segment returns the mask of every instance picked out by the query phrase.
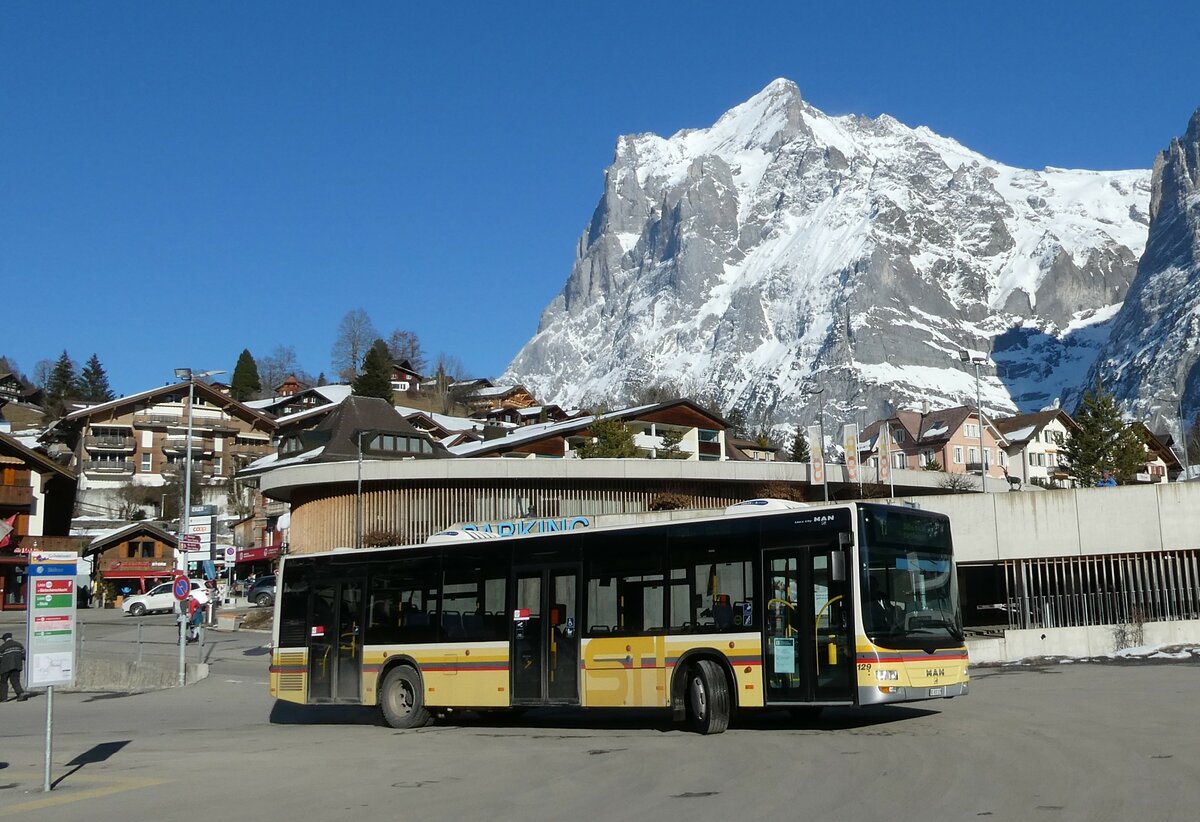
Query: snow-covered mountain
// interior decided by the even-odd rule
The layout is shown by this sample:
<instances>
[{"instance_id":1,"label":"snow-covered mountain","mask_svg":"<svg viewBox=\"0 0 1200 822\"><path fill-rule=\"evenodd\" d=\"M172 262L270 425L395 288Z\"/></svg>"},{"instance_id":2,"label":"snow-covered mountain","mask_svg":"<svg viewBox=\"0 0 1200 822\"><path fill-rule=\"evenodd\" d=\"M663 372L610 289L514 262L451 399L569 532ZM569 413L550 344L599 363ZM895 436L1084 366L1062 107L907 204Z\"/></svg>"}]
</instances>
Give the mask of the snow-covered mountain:
<instances>
[{"instance_id":1,"label":"snow-covered mountain","mask_svg":"<svg viewBox=\"0 0 1200 822\"><path fill-rule=\"evenodd\" d=\"M1150 422L1153 429L1171 431L1180 443L1179 409L1182 404L1184 418L1192 419L1200 402L1200 183L1200 109L1196 109L1182 138L1177 138L1156 158L1153 169L1148 243L1124 305L1111 324L1111 333L1083 388L1093 386L1098 376L1103 378L1106 389L1114 394L1136 418Z\"/></svg>"},{"instance_id":2,"label":"snow-covered mountain","mask_svg":"<svg viewBox=\"0 0 1200 822\"><path fill-rule=\"evenodd\" d=\"M576 261L564 289L544 311L537 334L518 353L502 379L523 382L539 396L568 406L628 399L647 386L667 385L685 394L718 398L726 411L737 406L754 421L790 423L809 418L818 401L807 389L820 387L829 422L930 403L975 403L975 373L957 359L960 349L989 352L996 365L982 368L986 409L1037 410L1081 384L1131 283L1146 241L1150 195L1150 171L1022 170L997 163L923 127L913 129L889 117L828 116L805 102L793 82L778 79L707 129L684 130L668 138L647 134L620 137L601 200L578 245Z\"/></svg>"}]
</instances>

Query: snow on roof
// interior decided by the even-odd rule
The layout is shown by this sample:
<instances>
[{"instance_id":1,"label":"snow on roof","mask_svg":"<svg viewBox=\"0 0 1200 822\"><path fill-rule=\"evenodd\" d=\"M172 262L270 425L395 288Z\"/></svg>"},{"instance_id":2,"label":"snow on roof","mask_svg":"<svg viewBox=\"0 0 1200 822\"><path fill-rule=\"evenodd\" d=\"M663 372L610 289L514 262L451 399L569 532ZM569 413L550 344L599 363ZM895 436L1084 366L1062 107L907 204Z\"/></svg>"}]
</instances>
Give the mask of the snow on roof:
<instances>
[{"instance_id":1,"label":"snow on roof","mask_svg":"<svg viewBox=\"0 0 1200 822\"><path fill-rule=\"evenodd\" d=\"M399 405L395 405L396 411L406 418L413 415L421 414L433 420L436 424L449 431L481 430L486 425L482 421L473 419L436 413L425 410Z\"/></svg>"},{"instance_id":2,"label":"snow on roof","mask_svg":"<svg viewBox=\"0 0 1200 822\"><path fill-rule=\"evenodd\" d=\"M522 386L516 385L511 385L507 386L497 386L479 389L472 393L474 397L482 397L499 396L513 391L518 389L522 389Z\"/></svg>"},{"instance_id":3,"label":"snow on roof","mask_svg":"<svg viewBox=\"0 0 1200 822\"><path fill-rule=\"evenodd\" d=\"M653 404L639 406L610 412L600 415L590 415L565 421L534 424L518 428L505 437L464 444L450 448L450 452L458 456L468 456L482 450L489 449L498 446L507 447L561 432L564 436L573 431L585 428L596 420L619 418L636 419L637 415L657 406Z\"/></svg>"},{"instance_id":4,"label":"snow on roof","mask_svg":"<svg viewBox=\"0 0 1200 822\"><path fill-rule=\"evenodd\" d=\"M946 435L948 432L948 427L944 422L938 427L932 427L926 430L922 436L925 437L937 437Z\"/></svg>"},{"instance_id":5,"label":"snow on roof","mask_svg":"<svg viewBox=\"0 0 1200 822\"><path fill-rule=\"evenodd\" d=\"M1015 430L1004 435L1006 439L1012 442L1016 442L1029 439L1033 434L1036 428L1034 424Z\"/></svg>"},{"instance_id":6,"label":"snow on roof","mask_svg":"<svg viewBox=\"0 0 1200 822\"><path fill-rule=\"evenodd\" d=\"M321 445L311 451L285 458L279 458L278 453L272 453L252 462L242 470L247 471L286 466L310 461L323 453L325 446Z\"/></svg>"}]
</instances>

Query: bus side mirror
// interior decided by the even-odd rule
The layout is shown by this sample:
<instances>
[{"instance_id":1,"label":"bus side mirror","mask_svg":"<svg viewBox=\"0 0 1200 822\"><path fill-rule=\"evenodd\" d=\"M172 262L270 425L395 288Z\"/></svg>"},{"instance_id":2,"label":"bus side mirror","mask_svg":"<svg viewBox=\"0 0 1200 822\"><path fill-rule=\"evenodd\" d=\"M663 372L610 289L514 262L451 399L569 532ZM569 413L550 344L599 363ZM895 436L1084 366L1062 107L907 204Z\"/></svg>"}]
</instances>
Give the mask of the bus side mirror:
<instances>
[{"instance_id":1,"label":"bus side mirror","mask_svg":"<svg viewBox=\"0 0 1200 822\"><path fill-rule=\"evenodd\" d=\"M831 552L830 571L830 576L832 581L837 582L843 582L846 578L846 555L844 551L839 549Z\"/></svg>"}]
</instances>

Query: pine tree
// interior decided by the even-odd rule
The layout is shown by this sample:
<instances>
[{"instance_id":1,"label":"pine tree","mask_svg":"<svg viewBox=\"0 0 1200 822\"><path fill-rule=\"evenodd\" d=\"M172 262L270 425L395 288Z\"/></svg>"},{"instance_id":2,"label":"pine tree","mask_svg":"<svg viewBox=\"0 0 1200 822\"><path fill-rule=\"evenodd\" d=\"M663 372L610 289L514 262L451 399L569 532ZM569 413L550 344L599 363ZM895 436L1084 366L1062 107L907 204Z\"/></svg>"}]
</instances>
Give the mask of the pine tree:
<instances>
[{"instance_id":1,"label":"pine tree","mask_svg":"<svg viewBox=\"0 0 1200 822\"><path fill-rule=\"evenodd\" d=\"M78 389L78 378L75 364L70 358L65 349L53 366L47 379L45 387L45 398L43 407L44 415L47 420L52 420L63 416L66 400L75 395Z\"/></svg>"},{"instance_id":2,"label":"pine tree","mask_svg":"<svg viewBox=\"0 0 1200 822\"><path fill-rule=\"evenodd\" d=\"M690 452L681 449L680 444L683 436L683 432L675 429L666 429L661 432L662 445L656 451L656 457L660 459L686 459L690 456Z\"/></svg>"},{"instance_id":3,"label":"pine tree","mask_svg":"<svg viewBox=\"0 0 1200 822\"><path fill-rule=\"evenodd\" d=\"M1071 432L1063 447L1063 454L1069 471L1079 485L1085 487L1095 485L1104 470L1110 471L1121 485L1133 482L1135 473L1145 469L1145 447L1141 438L1130 425L1126 425L1112 395L1105 391L1098 379L1095 389L1085 392L1082 402L1073 417L1079 429Z\"/></svg>"},{"instance_id":4,"label":"pine tree","mask_svg":"<svg viewBox=\"0 0 1200 822\"><path fill-rule=\"evenodd\" d=\"M809 446L802 426L797 425L796 433L792 448L792 462L807 463L810 458Z\"/></svg>"},{"instance_id":5,"label":"pine tree","mask_svg":"<svg viewBox=\"0 0 1200 822\"><path fill-rule=\"evenodd\" d=\"M78 381L78 390L79 398L86 401L101 403L109 401L116 398L110 386L106 372L96 354L94 352L83 369Z\"/></svg>"},{"instance_id":6,"label":"pine tree","mask_svg":"<svg viewBox=\"0 0 1200 822\"><path fill-rule=\"evenodd\" d=\"M586 442L577 448L576 452L579 458L634 458L640 456L633 439L633 430L619 419L595 420L590 427L593 440Z\"/></svg>"},{"instance_id":7,"label":"pine tree","mask_svg":"<svg viewBox=\"0 0 1200 822\"><path fill-rule=\"evenodd\" d=\"M239 357L233 373L230 385L230 396L241 403L257 397L262 388L256 362L248 349L244 349Z\"/></svg>"},{"instance_id":8,"label":"pine tree","mask_svg":"<svg viewBox=\"0 0 1200 822\"><path fill-rule=\"evenodd\" d=\"M382 340L376 340L365 356L360 374L352 382L352 393L361 396L378 397L393 402L393 394L391 381L392 371L392 361L386 345Z\"/></svg>"}]
</instances>

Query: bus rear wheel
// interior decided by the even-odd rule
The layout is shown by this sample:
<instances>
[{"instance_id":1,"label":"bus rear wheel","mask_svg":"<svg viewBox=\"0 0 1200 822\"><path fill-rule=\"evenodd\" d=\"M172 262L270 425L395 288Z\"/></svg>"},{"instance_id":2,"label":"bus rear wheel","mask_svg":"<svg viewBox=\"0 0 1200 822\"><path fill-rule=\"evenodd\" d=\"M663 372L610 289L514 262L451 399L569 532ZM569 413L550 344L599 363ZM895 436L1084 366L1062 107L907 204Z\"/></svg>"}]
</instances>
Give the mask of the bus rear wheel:
<instances>
[{"instance_id":1,"label":"bus rear wheel","mask_svg":"<svg viewBox=\"0 0 1200 822\"><path fill-rule=\"evenodd\" d=\"M423 696L419 676L413 668L404 665L400 665L391 669L385 676L380 693L380 705L385 720L390 727L401 729L421 727L429 722L431 716L423 703Z\"/></svg>"},{"instance_id":2,"label":"bus rear wheel","mask_svg":"<svg viewBox=\"0 0 1200 822\"><path fill-rule=\"evenodd\" d=\"M698 661L691 665L687 674L686 693L688 716L693 729L702 734L715 734L724 732L728 726L730 715L730 700L727 680L720 666L714 661L705 659Z\"/></svg>"}]
</instances>

